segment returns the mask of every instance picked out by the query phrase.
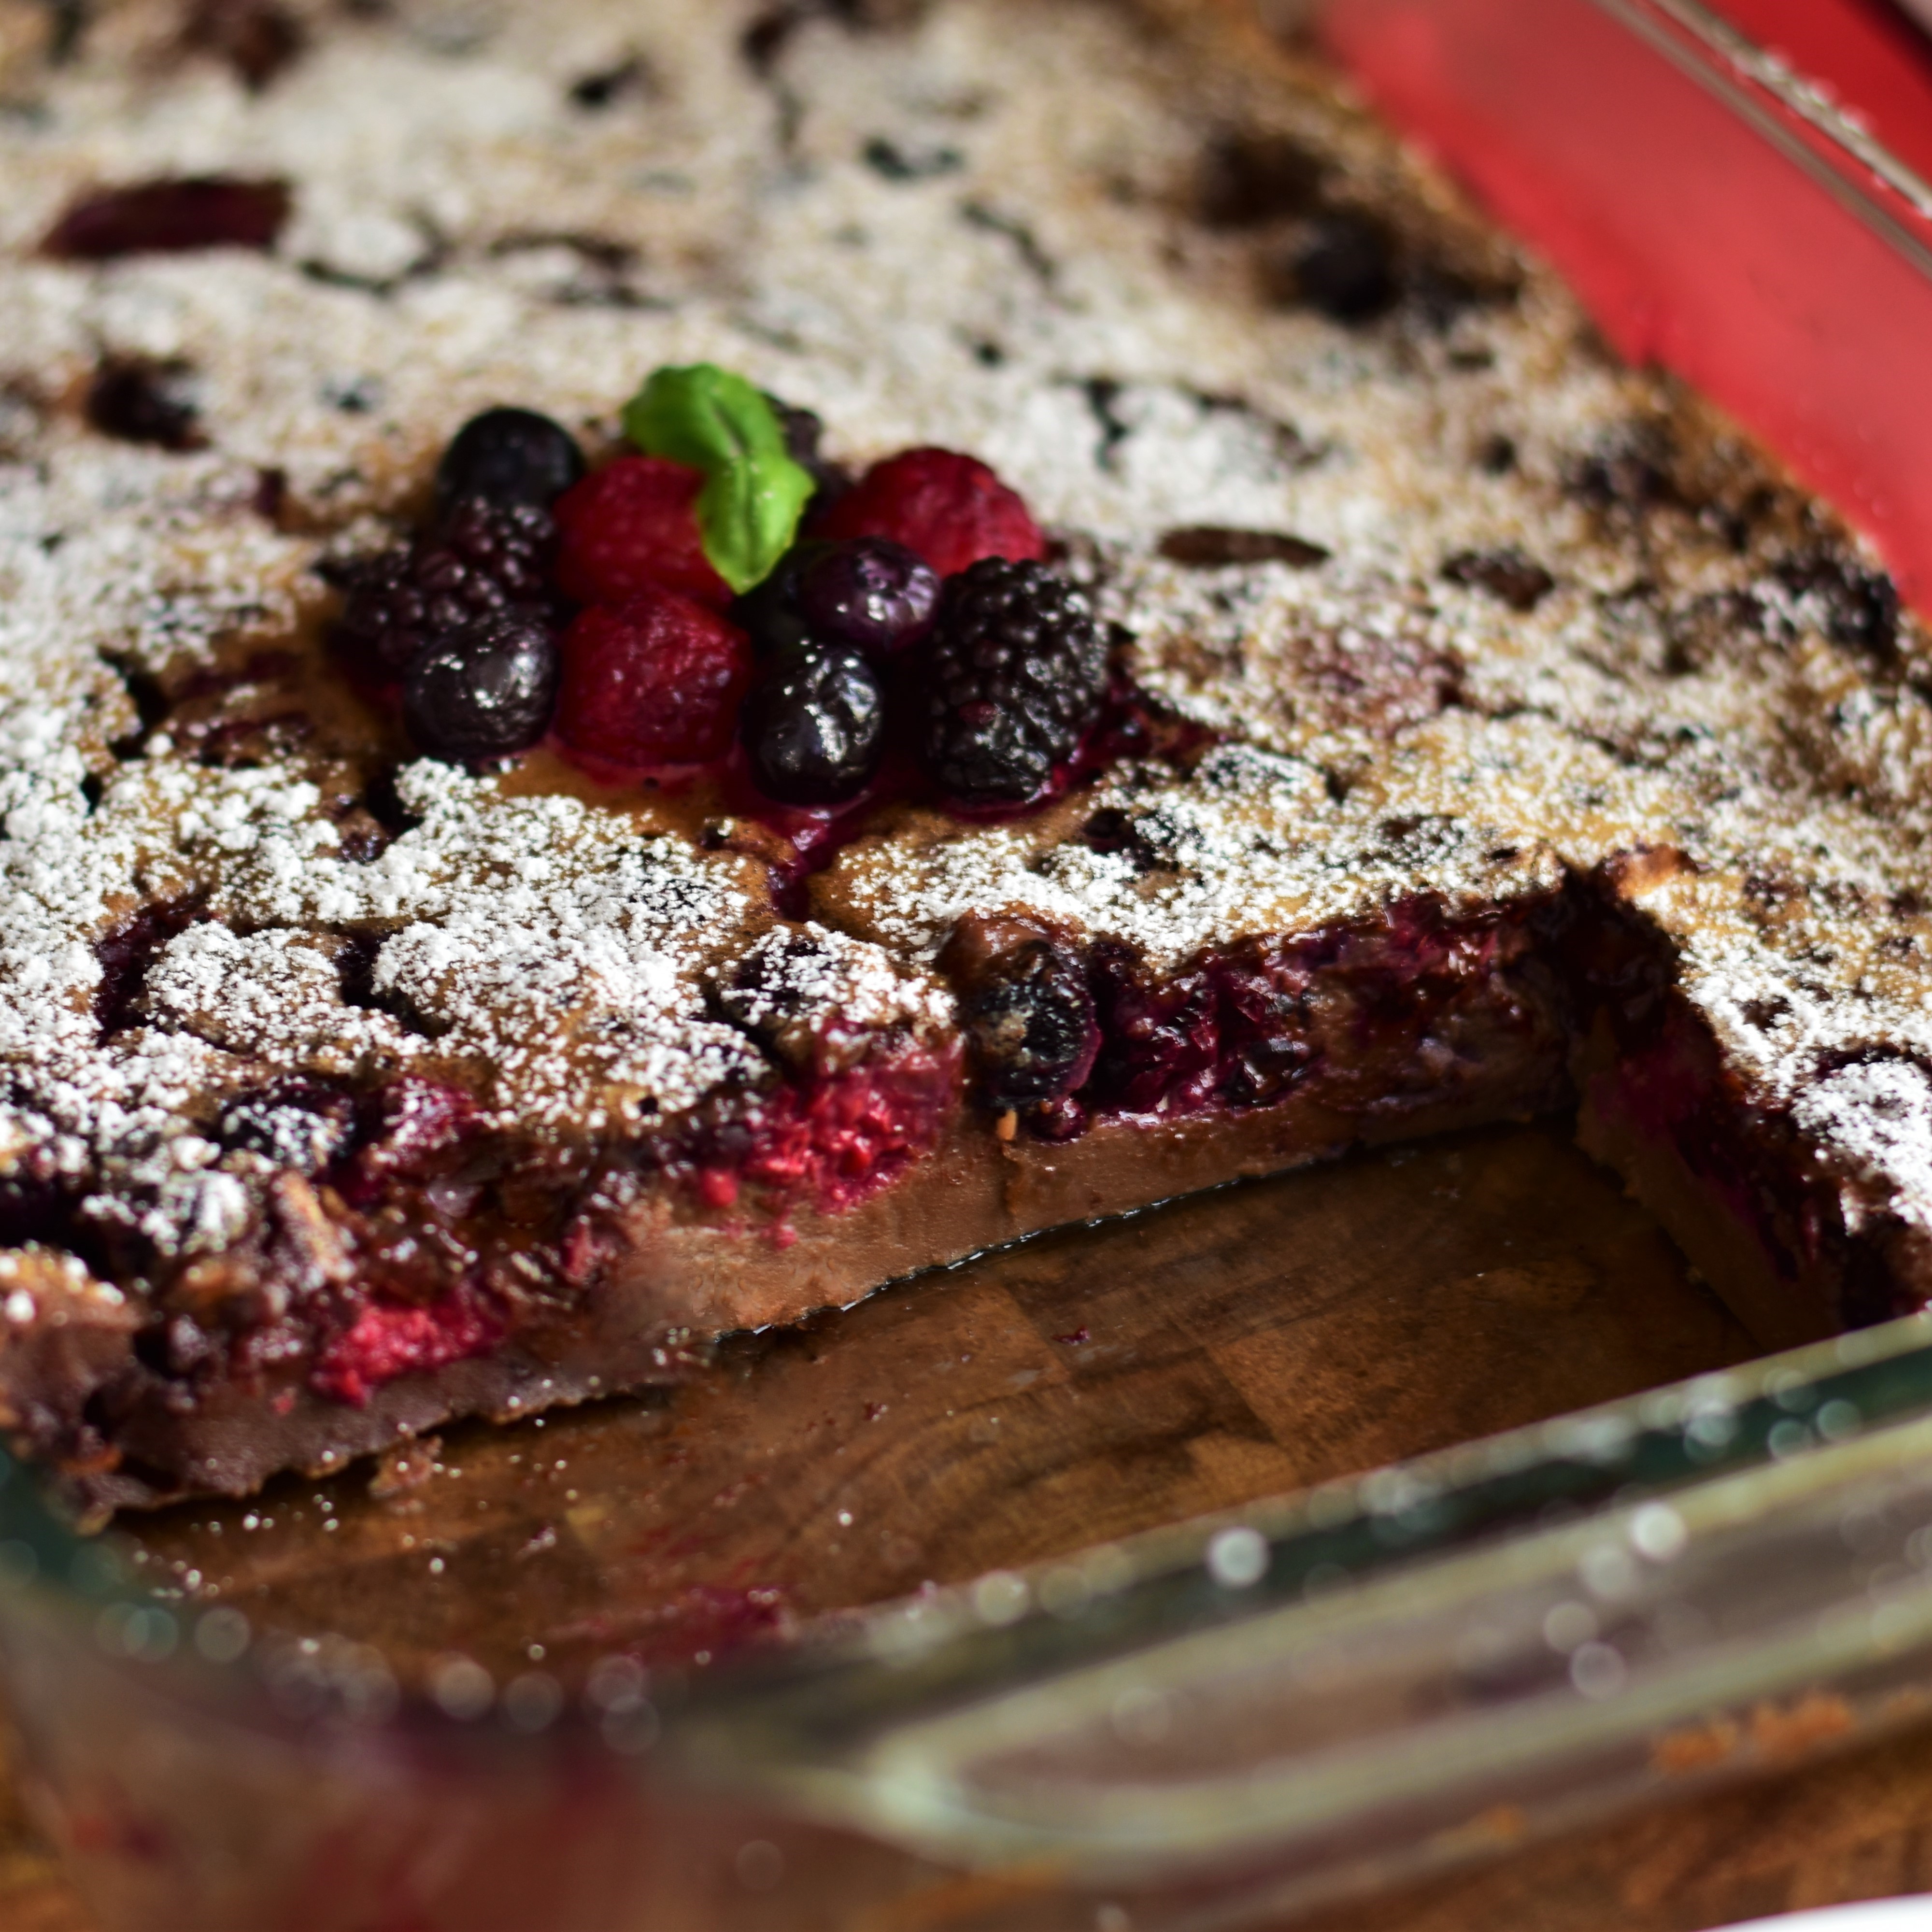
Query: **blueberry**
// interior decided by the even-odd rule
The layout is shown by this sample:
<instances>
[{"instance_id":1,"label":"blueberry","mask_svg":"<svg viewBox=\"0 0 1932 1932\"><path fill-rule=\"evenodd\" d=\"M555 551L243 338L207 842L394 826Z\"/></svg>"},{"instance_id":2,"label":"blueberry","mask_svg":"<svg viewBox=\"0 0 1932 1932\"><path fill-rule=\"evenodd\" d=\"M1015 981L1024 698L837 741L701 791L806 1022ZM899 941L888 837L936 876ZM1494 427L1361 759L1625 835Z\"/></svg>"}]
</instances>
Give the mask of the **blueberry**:
<instances>
[{"instance_id":1,"label":"blueberry","mask_svg":"<svg viewBox=\"0 0 1932 1932\"><path fill-rule=\"evenodd\" d=\"M985 1097L996 1110L1024 1108L1062 1099L1085 1080L1094 1065L1100 1040L1095 1006L1081 961L1066 948L1036 938L994 958L964 990L960 1010Z\"/></svg>"},{"instance_id":2,"label":"blueberry","mask_svg":"<svg viewBox=\"0 0 1932 1932\"><path fill-rule=\"evenodd\" d=\"M854 650L801 645L783 649L766 660L743 704L740 733L757 782L768 796L800 806L843 802L863 789L877 766L886 710L878 680L864 658Z\"/></svg>"},{"instance_id":3,"label":"blueberry","mask_svg":"<svg viewBox=\"0 0 1932 1932\"><path fill-rule=\"evenodd\" d=\"M458 499L478 496L496 505L527 505L546 508L585 473L586 463L575 441L561 425L541 413L520 408L498 406L471 418L451 441L439 465L435 483L438 508L445 511Z\"/></svg>"},{"instance_id":4,"label":"blueberry","mask_svg":"<svg viewBox=\"0 0 1932 1932\"><path fill-rule=\"evenodd\" d=\"M877 662L925 636L932 627L940 598L940 581L936 572L911 550L886 538L869 537L832 545L805 562L796 574L794 599L814 634L860 649Z\"/></svg>"},{"instance_id":5,"label":"blueberry","mask_svg":"<svg viewBox=\"0 0 1932 1932\"><path fill-rule=\"evenodd\" d=\"M512 608L432 640L410 662L403 680L404 724L416 747L431 756L453 760L488 758L526 748L542 736L549 722L558 682L559 656L556 636L541 613Z\"/></svg>"}]
</instances>

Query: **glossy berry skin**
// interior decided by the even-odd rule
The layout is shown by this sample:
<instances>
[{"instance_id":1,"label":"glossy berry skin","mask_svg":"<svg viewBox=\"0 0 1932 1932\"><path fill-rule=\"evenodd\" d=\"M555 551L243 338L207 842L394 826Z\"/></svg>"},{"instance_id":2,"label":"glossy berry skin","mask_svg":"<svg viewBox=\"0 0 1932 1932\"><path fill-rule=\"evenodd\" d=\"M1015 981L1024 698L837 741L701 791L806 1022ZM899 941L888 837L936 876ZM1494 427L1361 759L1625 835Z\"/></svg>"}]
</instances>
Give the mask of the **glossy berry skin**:
<instances>
[{"instance_id":1,"label":"glossy berry skin","mask_svg":"<svg viewBox=\"0 0 1932 1932\"><path fill-rule=\"evenodd\" d=\"M878 680L863 656L855 650L789 646L766 659L744 703L740 731L755 780L767 796L787 804L808 806L842 803L862 790L876 768L882 744L886 705Z\"/></svg>"},{"instance_id":2,"label":"glossy berry skin","mask_svg":"<svg viewBox=\"0 0 1932 1932\"><path fill-rule=\"evenodd\" d=\"M1012 561L1040 560L1046 554L1046 539L1022 500L985 464L956 452L929 447L910 450L875 464L853 488L831 504L813 526L814 536L841 539L868 536L886 538L914 551L943 578L955 575L982 559L1000 556Z\"/></svg>"},{"instance_id":3,"label":"glossy berry skin","mask_svg":"<svg viewBox=\"0 0 1932 1932\"><path fill-rule=\"evenodd\" d=\"M722 613L731 603L733 592L705 555L694 506L706 479L699 470L658 458L623 456L583 478L557 500L554 513L560 532L556 578L566 595L583 604L615 604L652 587L671 590Z\"/></svg>"},{"instance_id":4,"label":"glossy berry skin","mask_svg":"<svg viewBox=\"0 0 1932 1932\"><path fill-rule=\"evenodd\" d=\"M526 505L494 505L481 498L460 499L427 533L360 566L351 579L340 626L343 640L367 675L381 682L398 678L428 644L484 618L519 606L546 607L553 599L549 567L555 540L555 527L546 512Z\"/></svg>"},{"instance_id":5,"label":"glossy berry skin","mask_svg":"<svg viewBox=\"0 0 1932 1932\"><path fill-rule=\"evenodd\" d=\"M813 636L858 649L876 662L883 662L928 634L938 610L941 587L938 574L915 552L889 538L872 537L826 547L808 560L797 572L794 596L796 608Z\"/></svg>"},{"instance_id":6,"label":"glossy berry skin","mask_svg":"<svg viewBox=\"0 0 1932 1932\"><path fill-rule=\"evenodd\" d=\"M594 606L580 613L562 640L562 670L553 729L565 751L596 764L626 770L710 761L722 757L730 748L739 708L754 667L746 634L712 610L672 590L649 586L616 606Z\"/></svg>"},{"instance_id":7,"label":"glossy berry skin","mask_svg":"<svg viewBox=\"0 0 1932 1932\"><path fill-rule=\"evenodd\" d=\"M1036 562L1014 563L996 559L982 561L946 584L938 625L920 660L924 719L918 751L923 770L951 799L971 806L1021 805L1037 795L1097 718L1106 687L1107 653L1085 600L1070 584Z\"/></svg>"},{"instance_id":8,"label":"glossy berry skin","mask_svg":"<svg viewBox=\"0 0 1932 1932\"><path fill-rule=\"evenodd\" d=\"M1068 950L1041 937L1006 948L973 976L962 994L961 1012L986 1102L996 1109L1028 1109L1061 1099L1082 1084L1093 1067L1101 1040L1096 1010L1081 961Z\"/></svg>"},{"instance_id":9,"label":"glossy berry skin","mask_svg":"<svg viewBox=\"0 0 1932 1932\"><path fill-rule=\"evenodd\" d=\"M544 735L558 688L559 655L556 636L542 613L519 610L499 613L437 639L425 647L410 664L403 680L402 708L404 725L417 748L433 757L452 760L490 758L525 748Z\"/></svg>"},{"instance_id":10,"label":"glossy berry skin","mask_svg":"<svg viewBox=\"0 0 1932 1932\"><path fill-rule=\"evenodd\" d=\"M526 504L546 508L585 475L585 461L575 440L560 424L538 412L520 408L500 407L483 412L466 423L445 450L436 475L436 497L440 511L464 497L478 497L496 504Z\"/></svg>"}]
</instances>

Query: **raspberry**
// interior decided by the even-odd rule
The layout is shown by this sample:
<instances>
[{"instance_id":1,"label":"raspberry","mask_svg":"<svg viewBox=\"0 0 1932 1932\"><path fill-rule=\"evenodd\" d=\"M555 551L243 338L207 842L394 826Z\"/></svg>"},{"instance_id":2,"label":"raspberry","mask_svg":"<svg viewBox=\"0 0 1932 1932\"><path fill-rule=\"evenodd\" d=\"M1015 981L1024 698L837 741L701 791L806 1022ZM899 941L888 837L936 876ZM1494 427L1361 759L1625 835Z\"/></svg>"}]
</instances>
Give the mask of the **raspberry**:
<instances>
[{"instance_id":1,"label":"raspberry","mask_svg":"<svg viewBox=\"0 0 1932 1932\"><path fill-rule=\"evenodd\" d=\"M350 1407L364 1408L374 1390L410 1372L431 1370L489 1352L506 1331L502 1318L477 1290L460 1283L436 1303L418 1305L384 1298L372 1299L362 1308L352 1326L331 1340L318 1356L309 1380L317 1393Z\"/></svg>"},{"instance_id":2,"label":"raspberry","mask_svg":"<svg viewBox=\"0 0 1932 1932\"><path fill-rule=\"evenodd\" d=\"M545 613L554 601L548 568L556 532L549 514L534 506L494 504L471 497L459 500L429 532L361 566L351 578L340 628L341 640L370 676L384 682L400 678L417 654L434 640L518 606Z\"/></svg>"},{"instance_id":3,"label":"raspberry","mask_svg":"<svg viewBox=\"0 0 1932 1932\"><path fill-rule=\"evenodd\" d=\"M980 560L1000 556L1014 562L1041 560L1046 554L1046 540L1021 498L983 464L963 454L936 448L920 447L875 464L851 490L837 500L818 520L813 534L834 539L875 536L892 539L922 556L943 578L956 574Z\"/></svg>"},{"instance_id":4,"label":"raspberry","mask_svg":"<svg viewBox=\"0 0 1932 1932\"><path fill-rule=\"evenodd\" d=\"M694 504L705 480L700 471L663 459L640 455L620 458L576 484L557 500L554 511L561 534L557 578L567 595L584 603L615 604L650 588L662 587L722 611L730 604L734 593L704 554Z\"/></svg>"},{"instance_id":5,"label":"raspberry","mask_svg":"<svg viewBox=\"0 0 1932 1932\"><path fill-rule=\"evenodd\" d=\"M670 590L650 586L615 607L595 606L580 614L564 638L562 673L554 729L567 751L603 764L624 769L711 760L722 757L730 746L739 705L753 670L748 640L716 612Z\"/></svg>"},{"instance_id":6,"label":"raspberry","mask_svg":"<svg viewBox=\"0 0 1932 1932\"><path fill-rule=\"evenodd\" d=\"M750 1124L750 1146L728 1167L710 1167L714 1204L729 1204L740 1179L784 1196L811 1199L822 1214L844 1212L885 1187L937 1143L952 1108L958 1060L914 1047L802 1084L780 1086Z\"/></svg>"},{"instance_id":7,"label":"raspberry","mask_svg":"<svg viewBox=\"0 0 1932 1932\"><path fill-rule=\"evenodd\" d=\"M927 773L953 799L967 804L1018 804L1036 796L1098 717L1107 678L1106 651L1084 599L1072 586L1039 564L988 559L948 581L936 630L926 648L922 666L926 719L918 754Z\"/></svg>"}]
</instances>

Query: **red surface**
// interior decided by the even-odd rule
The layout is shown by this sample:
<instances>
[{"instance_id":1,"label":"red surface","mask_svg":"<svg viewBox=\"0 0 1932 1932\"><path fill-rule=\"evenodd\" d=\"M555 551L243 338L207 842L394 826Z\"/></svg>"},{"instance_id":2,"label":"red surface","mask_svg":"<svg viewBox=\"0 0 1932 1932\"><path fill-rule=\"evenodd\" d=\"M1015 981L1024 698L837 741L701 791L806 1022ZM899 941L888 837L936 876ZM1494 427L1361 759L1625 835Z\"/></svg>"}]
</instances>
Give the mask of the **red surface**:
<instances>
[{"instance_id":1,"label":"red surface","mask_svg":"<svg viewBox=\"0 0 1932 1932\"><path fill-rule=\"evenodd\" d=\"M1622 353L1676 368L1750 428L1877 542L1906 596L1925 611L1932 602L1932 279L1874 233L1747 122L1589 0L1332 0L1322 24L1330 44L1378 104L1567 274ZM1754 0L1750 25L1765 33L1779 15L1790 46L1839 32L1844 75L1870 60L1888 75L1887 100L1907 100L1925 80L1914 52L1882 53L1889 32L1860 0Z\"/></svg>"},{"instance_id":2,"label":"red surface","mask_svg":"<svg viewBox=\"0 0 1932 1932\"><path fill-rule=\"evenodd\" d=\"M1920 175L1932 179L1932 41L1881 0L1721 0L1720 10L1732 24L1766 48L1783 56L1805 76L1820 83L1836 105L1855 108L1867 129Z\"/></svg>"}]
</instances>

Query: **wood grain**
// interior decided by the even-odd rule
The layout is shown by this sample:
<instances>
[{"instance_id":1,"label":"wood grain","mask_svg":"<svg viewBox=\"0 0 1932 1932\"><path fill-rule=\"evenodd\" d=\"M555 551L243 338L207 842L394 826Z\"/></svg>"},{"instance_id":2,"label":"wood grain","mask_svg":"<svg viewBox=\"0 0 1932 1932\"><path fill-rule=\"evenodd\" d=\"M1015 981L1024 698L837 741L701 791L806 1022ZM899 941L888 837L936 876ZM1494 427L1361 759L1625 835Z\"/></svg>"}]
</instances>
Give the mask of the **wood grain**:
<instances>
[{"instance_id":1,"label":"wood grain","mask_svg":"<svg viewBox=\"0 0 1932 1932\"><path fill-rule=\"evenodd\" d=\"M1127 1222L1058 1234L893 1290L793 1331L729 1342L682 1388L509 1428L450 1431L436 1462L372 1486L367 1467L324 1484L282 1483L254 1504L179 1509L142 1526L148 1564L239 1604L257 1622L370 1638L405 1671L452 1646L505 1667L541 1644L552 1670L617 1642L643 1650L722 1646L793 1619L1056 1554L1552 1414L1746 1357L1752 1344L1646 1219L1555 1129L1520 1128L1462 1136L1182 1202ZM1475 1927L1686 1932L1755 1912L1932 1882L1932 1740L1916 1737L1865 1750L1834 1765L1640 1817L1305 1922L1322 1932ZM0 1927L84 1932L85 1918L16 1810L0 1810Z\"/></svg>"}]
</instances>

